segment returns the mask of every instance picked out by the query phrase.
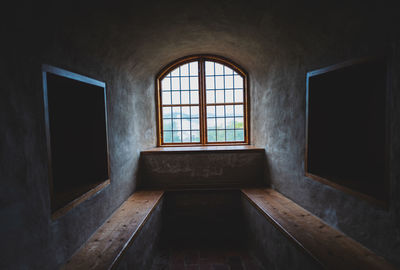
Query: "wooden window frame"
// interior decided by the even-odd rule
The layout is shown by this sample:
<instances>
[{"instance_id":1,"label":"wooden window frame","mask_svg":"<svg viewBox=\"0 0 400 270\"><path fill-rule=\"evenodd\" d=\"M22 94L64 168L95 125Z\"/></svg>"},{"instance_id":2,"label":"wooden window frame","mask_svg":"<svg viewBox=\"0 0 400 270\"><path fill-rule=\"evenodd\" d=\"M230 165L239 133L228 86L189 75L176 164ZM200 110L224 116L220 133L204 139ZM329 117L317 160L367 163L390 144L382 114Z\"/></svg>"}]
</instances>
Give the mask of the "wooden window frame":
<instances>
[{"instance_id":1,"label":"wooden window frame","mask_svg":"<svg viewBox=\"0 0 400 270\"><path fill-rule=\"evenodd\" d=\"M157 141L157 146L175 146L207 146L230 145L250 145L250 138L249 89L248 73L242 68L229 59L215 55L191 55L180 58L170 63L160 70L156 78L156 103ZM244 141L234 142L236 141L222 142L207 142L207 135L206 95L205 82L205 61L212 61L221 64L230 68L243 77L243 90L244 94L242 103L234 103L234 105L243 105L244 137ZM164 143L163 140L162 101L161 82L163 78L176 68L183 65L194 61L198 61L199 95L199 113L200 135L200 142L170 143ZM215 103L214 106L223 105L231 105L231 103Z\"/></svg>"}]
</instances>

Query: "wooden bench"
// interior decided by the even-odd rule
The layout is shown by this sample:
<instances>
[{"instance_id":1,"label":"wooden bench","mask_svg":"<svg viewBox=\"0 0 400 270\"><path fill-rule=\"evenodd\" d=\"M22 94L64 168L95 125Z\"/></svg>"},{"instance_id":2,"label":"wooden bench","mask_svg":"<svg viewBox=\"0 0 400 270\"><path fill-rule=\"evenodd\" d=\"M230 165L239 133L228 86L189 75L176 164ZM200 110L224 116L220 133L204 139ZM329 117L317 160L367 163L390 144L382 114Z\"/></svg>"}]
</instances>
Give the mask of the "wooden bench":
<instances>
[{"instance_id":1,"label":"wooden bench","mask_svg":"<svg viewBox=\"0 0 400 270\"><path fill-rule=\"evenodd\" d=\"M86 270L113 269L117 267L123 255L132 244L137 237L154 210L160 202L164 192L160 191L138 191L126 200L114 213L65 264L61 269Z\"/></svg>"},{"instance_id":2,"label":"wooden bench","mask_svg":"<svg viewBox=\"0 0 400 270\"><path fill-rule=\"evenodd\" d=\"M381 257L375 254L357 242L335 229L331 227L315 216L281 194L271 189L243 189L242 193L247 200L259 211L280 231L302 249L311 256L325 269L396 269Z\"/></svg>"}]
</instances>

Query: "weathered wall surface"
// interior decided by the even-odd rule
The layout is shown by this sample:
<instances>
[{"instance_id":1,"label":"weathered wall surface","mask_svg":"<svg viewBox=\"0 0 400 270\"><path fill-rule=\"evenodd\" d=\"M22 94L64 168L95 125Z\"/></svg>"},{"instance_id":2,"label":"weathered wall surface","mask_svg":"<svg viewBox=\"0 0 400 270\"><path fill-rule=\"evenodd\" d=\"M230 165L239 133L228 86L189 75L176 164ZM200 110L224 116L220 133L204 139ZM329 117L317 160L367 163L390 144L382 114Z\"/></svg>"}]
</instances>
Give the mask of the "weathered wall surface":
<instances>
[{"instance_id":1,"label":"weathered wall surface","mask_svg":"<svg viewBox=\"0 0 400 270\"><path fill-rule=\"evenodd\" d=\"M156 207L151 214L150 218L146 222L136 238L135 238L131 244L126 250L119 261L115 269L121 270L138 269L149 269L153 263L154 258L159 246L160 242L161 232L163 225L163 212L163 207L165 198L162 198L162 200Z\"/></svg>"},{"instance_id":2,"label":"weathered wall surface","mask_svg":"<svg viewBox=\"0 0 400 270\"><path fill-rule=\"evenodd\" d=\"M289 269L323 269L323 267L309 254L301 248L291 239L286 236L278 229L266 218L242 195L241 199L241 203L245 228L245 239L249 249L256 255L263 265L264 269L274 269L278 270Z\"/></svg>"},{"instance_id":3,"label":"weathered wall surface","mask_svg":"<svg viewBox=\"0 0 400 270\"><path fill-rule=\"evenodd\" d=\"M140 180L139 187L147 189L166 189L215 188L232 188L255 187L266 186L264 173L265 157L265 152L263 148L249 150L209 151L205 152L199 151L179 153L175 152L160 153L156 152L142 152L140 159Z\"/></svg>"},{"instance_id":4,"label":"weathered wall surface","mask_svg":"<svg viewBox=\"0 0 400 270\"><path fill-rule=\"evenodd\" d=\"M4 10L2 18L0 63L1 77L0 110L0 233L2 240L0 246L1 257L0 269L55 269L66 261L125 199L132 193L136 186L138 161L140 151L155 145L155 126L146 119L154 119L154 108L147 105L153 101L152 80L140 77L141 67L127 68L109 44L112 40L109 35L103 32L111 22L98 17L98 12L85 5L72 2L62 4L24 1ZM93 197L70 211L64 216L56 220L51 220L48 180L41 70L42 63L56 66L106 82L108 105L110 163L111 184Z\"/></svg>"},{"instance_id":5,"label":"weathered wall surface","mask_svg":"<svg viewBox=\"0 0 400 270\"><path fill-rule=\"evenodd\" d=\"M324 3L296 6L285 15L285 28L292 38L288 48L282 49L286 54L277 59L271 58L269 68L254 67L255 74L251 69L252 112L253 142L258 146L266 147L267 159L270 169L270 180L272 187L276 189L330 224L396 264L400 266L400 199L400 186L399 161L400 157L399 138L400 127L399 122L399 108L395 104L399 104L399 33L394 13L397 9L388 2L386 4L368 3L359 4L356 0L343 5L339 3L333 4ZM386 54L392 63L391 76L391 92L388 103L390 110L390 161L391 201L389 209L382 209L362 200L305 177L304 172L305 132L305 114L306 72L348 60L371 55ZM265 75L257 74L260 70L265 70Z\"/></svg>"},{"instance_id":6,"label":"weathered wall surface","mask_svg":"<svg viewBox=\"0 0 400 270\"><path fill-rule=\"evenodd\" d=\"M185 55L201 53L217 54L231 59L249 72L251 101L251 142L257 146L266 148L268 169L273 187L321 218L390 260L399 264L400 242L400 124L399 101L400 47L396 16L398 12L389 2L363 3L348 1L345 6L338 2L263 1L259 0L239 1L233 0L211 1L91 1L43 2L27 1L13 2L14 7L2 8L1 34L0 153L1 190L0 194L1 238L1 251L5 259L0 261L0 268L51 269L65 261L135 188L137 167L140 150L155 146L154 82L156 73L169 62ZM391 137L391 159L392 203L389 210L384 210L304 177L305 75L307 71L353 58L385 51L390 52L392 43L394 48ZM110 186L57 221L50 220L40 67L42 63L58 66L106 82L108 91L111 180Z\"/></svg>"}]
</instances>

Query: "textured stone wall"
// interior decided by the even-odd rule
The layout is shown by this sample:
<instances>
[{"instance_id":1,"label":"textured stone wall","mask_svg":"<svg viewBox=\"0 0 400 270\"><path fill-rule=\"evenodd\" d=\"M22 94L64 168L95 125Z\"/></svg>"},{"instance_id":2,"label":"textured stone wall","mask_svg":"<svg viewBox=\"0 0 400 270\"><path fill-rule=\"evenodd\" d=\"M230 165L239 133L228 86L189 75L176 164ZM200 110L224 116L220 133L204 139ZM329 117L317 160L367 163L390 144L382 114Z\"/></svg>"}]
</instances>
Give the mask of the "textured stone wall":
<instances>
[{"instance_id":1,"label":"textured stone wall","mask_svg":"<svg viewBox=\"0 0 400 270\"><path fill-rule=\"evenodd\" d=\"M65 261L122 202L135 189L139 152L156 145L154 81L157 72L164 66L177 58L191 54L204 53L217 54L231 59L249 72L251 103L251 143L266 149L269 176L272 186L297 203L376 252L399 265L400 241L400 136L399 89L400 53L398 11L389 1L368 3L352 0L343 4L337 1L263 1L259 0L239 1L235 0L175 1L27 1L10 2L10 6L2 8L1 24L0 99L0 167L1 187L0 192L1 240L0 249L4 258L0 262L0 268L39 269L53 269ZM304 177L305 103L305 75L308 71L358 57L383 52L388 53L393 61L391 108L391 141L390 174L392 185L390 210L385 210ZM111 185L91 199L78 206L61 219L52 222L50 218L42 91L40 67L43 62L107 82L108 97Z\"/></svg>"}]
</instances>

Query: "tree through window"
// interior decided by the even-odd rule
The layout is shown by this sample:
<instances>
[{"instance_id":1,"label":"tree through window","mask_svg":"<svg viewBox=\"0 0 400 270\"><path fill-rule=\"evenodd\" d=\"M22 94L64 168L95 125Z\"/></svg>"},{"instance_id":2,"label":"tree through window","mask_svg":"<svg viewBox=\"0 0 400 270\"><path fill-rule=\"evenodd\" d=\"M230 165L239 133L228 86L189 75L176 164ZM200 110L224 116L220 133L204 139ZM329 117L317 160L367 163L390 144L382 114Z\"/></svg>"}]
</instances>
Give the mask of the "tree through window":
<instances>
[{"instance_id":1,"label":"tree through window","mask_svg":"<svg viewBox=\"0 0 400 270\"><path fill-rule=\"evenodd\" d=\"M178 60L164 68L157 78L158 124L158 145L190 145L195 144L206 145L229 144L249 144L248 127L248 106L247 77L245 72L236 65L223 58L215 56L190 56Z\"/></svg>"}]
</instances>

